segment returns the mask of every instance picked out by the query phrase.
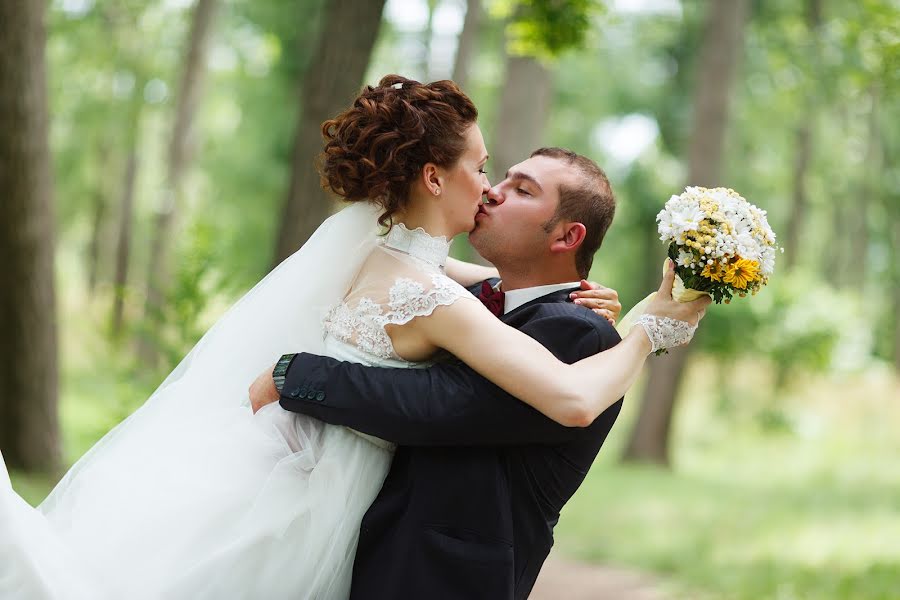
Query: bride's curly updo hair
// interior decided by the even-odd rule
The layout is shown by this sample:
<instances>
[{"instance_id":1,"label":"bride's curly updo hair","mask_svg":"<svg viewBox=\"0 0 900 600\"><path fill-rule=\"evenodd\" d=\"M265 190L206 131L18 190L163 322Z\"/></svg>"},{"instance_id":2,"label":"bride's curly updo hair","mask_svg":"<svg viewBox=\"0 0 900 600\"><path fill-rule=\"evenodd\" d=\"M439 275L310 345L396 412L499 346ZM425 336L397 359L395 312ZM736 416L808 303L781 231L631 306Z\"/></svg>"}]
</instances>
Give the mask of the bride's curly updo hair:
<instances>
[{"instance_id":1,"label":"bride's curly updo hair","mask_svg":"<svg viewBox=\"0 0 900 600\"><path fill-rule=\"evenodd\" d=\"M322 124L325 145L319 164L323 187L350 201L371 201L385 209L379 220L382 225L389 225L394 214L405 207L411 185L425 164L430 162L442 167L453 167L465 149L465 132L477 119L477 108L453 81L445 80L425 84L397 75L387 75L375 86L365 86L350 108Z\"/></svg>"}]
</instances>

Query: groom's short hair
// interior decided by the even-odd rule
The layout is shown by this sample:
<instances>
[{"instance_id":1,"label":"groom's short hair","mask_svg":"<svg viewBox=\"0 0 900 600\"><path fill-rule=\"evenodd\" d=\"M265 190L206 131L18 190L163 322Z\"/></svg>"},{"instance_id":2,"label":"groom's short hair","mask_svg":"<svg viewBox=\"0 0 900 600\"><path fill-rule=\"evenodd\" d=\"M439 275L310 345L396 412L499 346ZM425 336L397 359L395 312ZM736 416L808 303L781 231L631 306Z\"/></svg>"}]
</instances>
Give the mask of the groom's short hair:
<instances>
[{"instance_id":1,"label":"groom's short hair","mask_svg":"<svg viewBox=\"0 0 900 600\"><path fill-rule=\"evenodd\" d=\"M595 255L598 250L613 219L615 211L615 198L609 181L604 171L591 159L567 149L555 147L548 147L535 150L530 157L543 156L559 160L575 168L579 172L578 185L561 184L559 188L559 203L555 214L543 227L548 231L562 220L582 223L586 229L585 239L576 252L576 268L582 278L587 278Z\"/></svg>"}]
</instances>

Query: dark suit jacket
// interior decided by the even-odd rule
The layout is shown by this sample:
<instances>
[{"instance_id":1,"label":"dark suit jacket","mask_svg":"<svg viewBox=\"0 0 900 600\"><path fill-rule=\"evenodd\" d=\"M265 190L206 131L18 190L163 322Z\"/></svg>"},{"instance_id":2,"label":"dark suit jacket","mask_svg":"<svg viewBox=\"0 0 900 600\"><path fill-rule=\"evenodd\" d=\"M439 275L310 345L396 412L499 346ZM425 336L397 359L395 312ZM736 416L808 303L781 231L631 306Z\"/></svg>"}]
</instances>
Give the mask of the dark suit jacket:
<instances>
[{"instance_id":1,"label":"dark suit jacket","mask_svg":"<svg viewBox=\"0 0 900 600\"><path fill-rule=\"evenodd\" d=\"M568 428L557 424L458 362L438 364L426 369L388 369L369 367L298 353L287 371L281 404L285 409L310 415L329 423L346 426L399 444L383 488L363 519L353 574L351 599L526 599L553 543L553 530L562 507L579 487L620 411L621 399L586 428ZM617 333L603 318L568 301L569 290L543 296L503 316L503 321L541 342L561 360L571 363L609 348L621 341ZM484 348L484 361L503 348Z\"/></svg>"}]
</instances>

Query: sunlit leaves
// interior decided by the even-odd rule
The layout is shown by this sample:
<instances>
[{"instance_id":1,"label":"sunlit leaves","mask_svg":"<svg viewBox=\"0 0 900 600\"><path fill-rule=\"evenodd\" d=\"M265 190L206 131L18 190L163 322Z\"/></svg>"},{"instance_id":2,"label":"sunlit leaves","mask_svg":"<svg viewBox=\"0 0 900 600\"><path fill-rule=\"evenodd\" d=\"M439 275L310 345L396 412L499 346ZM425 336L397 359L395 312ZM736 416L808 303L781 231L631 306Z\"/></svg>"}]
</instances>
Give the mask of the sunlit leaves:
<instances>
[{"instance_id":1,"label":"sunlit leaves","mask_svg":"<svg viewBox=\"0 0 900 600\"><path fill-rule=\"evenodd\" d=\"M547 59L555 58L567 50L583 46L595 16L603 12L604 6L600 0L496 0L492 8L493 14L499 18L508 18L507 33L509 37L508 46L510 53L517 55L535 56Z\"/></svg>"}]
</instances>

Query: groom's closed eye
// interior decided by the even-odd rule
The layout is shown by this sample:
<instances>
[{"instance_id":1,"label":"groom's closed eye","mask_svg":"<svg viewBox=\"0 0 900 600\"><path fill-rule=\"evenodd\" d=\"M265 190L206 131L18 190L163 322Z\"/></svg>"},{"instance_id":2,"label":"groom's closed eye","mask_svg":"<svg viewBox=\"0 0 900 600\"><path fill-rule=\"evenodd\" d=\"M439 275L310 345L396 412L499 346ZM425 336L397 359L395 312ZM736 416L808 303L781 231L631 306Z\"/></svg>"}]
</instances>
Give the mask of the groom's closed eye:
<instances>
[{"instance_id":1,"label":"groom's closed eye","mask_svg":"<svg viewBox=\"0 0 900 600\"><path fill-rule=\"evenodd\" d=\"M520 186L516 188L516 192L525 191L530 195L534 194L521 187L521 183L525 183L529 184L529 187L533 187L538 193L542 192L542 188L535 177L527 173L516 171L508 171L506 175L506 179L518 184Z\"/></svg>"}]
</instances>

